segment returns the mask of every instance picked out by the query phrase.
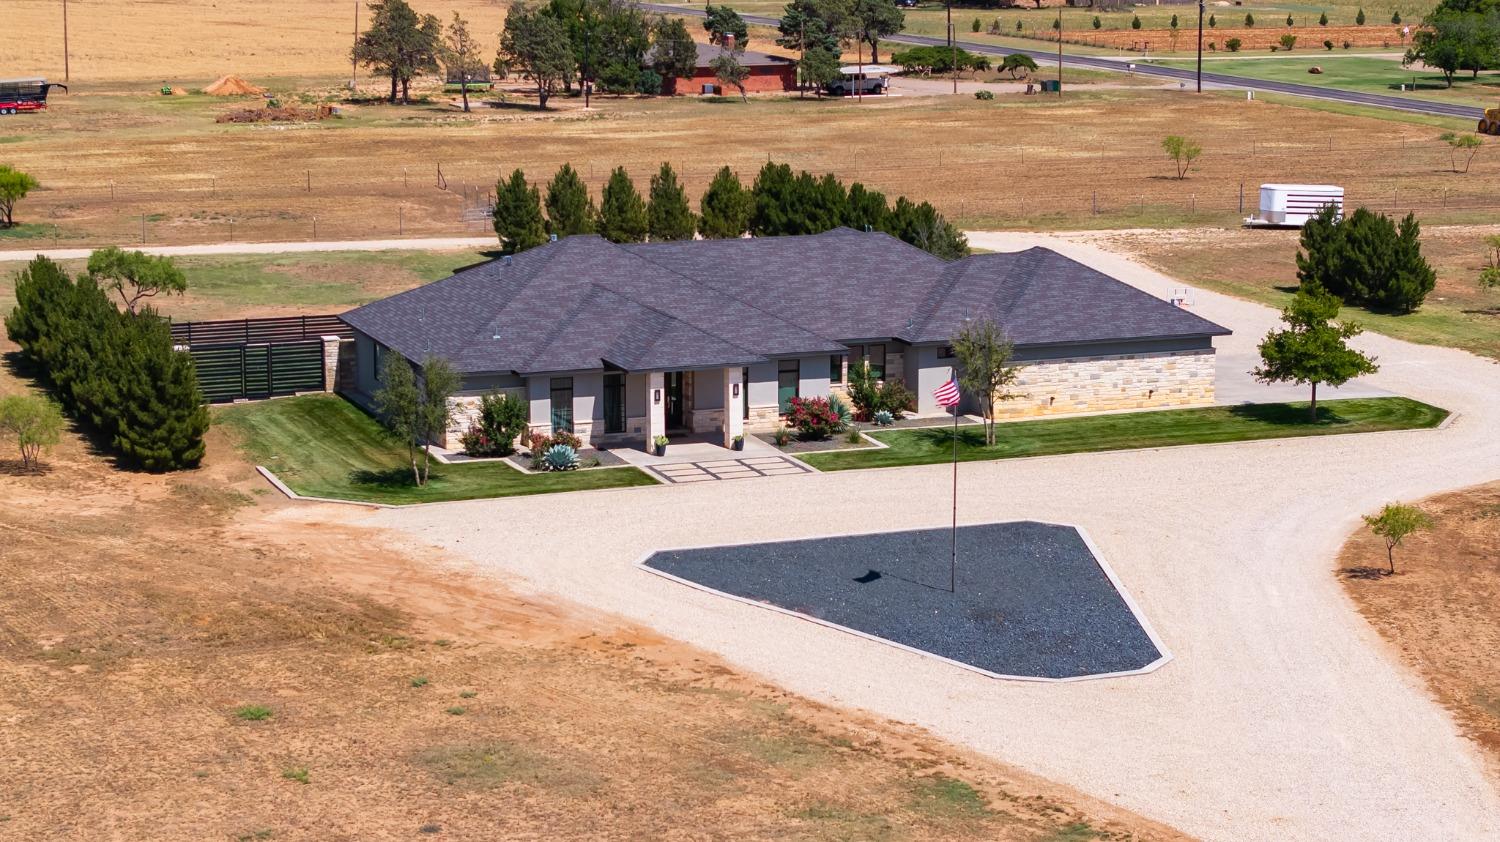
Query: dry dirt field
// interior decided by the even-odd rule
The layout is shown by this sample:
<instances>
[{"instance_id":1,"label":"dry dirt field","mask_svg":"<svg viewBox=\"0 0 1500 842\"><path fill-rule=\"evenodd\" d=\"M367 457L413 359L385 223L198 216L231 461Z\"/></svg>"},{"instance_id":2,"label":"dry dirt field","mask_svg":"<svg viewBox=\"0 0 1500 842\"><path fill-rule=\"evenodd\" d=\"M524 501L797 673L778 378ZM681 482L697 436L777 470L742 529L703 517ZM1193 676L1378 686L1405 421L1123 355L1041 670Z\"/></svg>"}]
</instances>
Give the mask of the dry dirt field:
<instances>
[{"instance_id":1,"label":"dry dirt field","mask_svg":"<svg viewBox=\"0 0 1500 842\"><path fill-rule=\"evenodd\" d=\"M1162 226L1235 220L1242 186L1250 207L1262 181L1327 181L1346 185L1350 202L1418 209L1429 220L1463 221L1490 215L1500 193L1500 156L1482 149L1468 174L1452 173L1436 128L1211 95L1111 90L1049 98L1002 95L992 102L938 96L853 103L789 99L739 101L599 98L588 113L573 99L556 112L538 113L514 93L463 116L444 101L408 107L354 105L345 118L308 124L228 125L213 122L231 104L214 98L84 93L61 99L49 113L4 124L0 158L34 174L44 186L19 206L18 218L29 225L0 239L75 244L150 242L337 239L488 231L483 209L497 176L520 165L535 180L546 180L561 162L572 161L597 192L613 166L623 163L641 187L661 161L672 161L696 198L721 162L731 164L748 180L768 158L866 183L894 195L931 200L952 219L977 228ZM1205 148L1185 180L1178 180L1160 146L1163 136L1186 131ZM301 89L314 100L334 89Z\"/></svg>"},{"instance_id":2,"label":"dry dirt field","mask_svg":"<svg viewBox=\"0 0 1500 842\"><path fill-rule=\"evenodd\" d=\"M1407 538L1396 551L1396 575L1387 575L1385 542L1363 530L1349 540L1338 559L1338 571L1347 591L1364 616L1398 652L1401 659L1424 677L1435 696L1453 712L1464 732L1484 747L1494 769L1500 772L1500 604L1500 482L1426 500L1419 504L1436 520L1434 530Z\"/></svg>"},{"instance_id":3,"label":"dry dirt field","mask_svg":"<svg viewBox=\"0 0 1500 842\"><path fill-rule=\"evenodd\" d=\"M577 838L1003 839L1007 840L1178 839L1173 831L932 739L912 728L818 705L730 669L712 656L601 615L512 597L499 583L444 570L444 559L398 545L387 535L340 525L336 509L317 527L277 517L286 508L214 432L208 465L187 475L155 476L118 472L73 434L51 456L45 476L20 475L7 449L0 473L0 783L0 836L19 839L294 840ZM0 370L0 395L26 388L8 367ZM270 712L258 722L238 714L249 705Z\"/></svg>"}]
</instances>

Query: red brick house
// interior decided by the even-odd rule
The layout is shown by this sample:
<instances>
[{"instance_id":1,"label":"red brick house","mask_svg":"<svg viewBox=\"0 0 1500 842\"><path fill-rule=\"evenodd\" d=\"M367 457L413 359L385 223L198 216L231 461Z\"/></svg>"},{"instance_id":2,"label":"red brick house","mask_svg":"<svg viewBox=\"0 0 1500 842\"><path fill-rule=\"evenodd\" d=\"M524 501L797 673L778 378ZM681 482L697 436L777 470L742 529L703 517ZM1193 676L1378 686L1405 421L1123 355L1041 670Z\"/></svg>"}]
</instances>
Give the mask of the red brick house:
<instances>
[{"instance_id":1,"label":"red brick house","mask_svg":"<svg viewBox=\"0 0 1500 842\"><path fill-rule=\"evenodd\" d=\"M747 92L772 92L793 91L797 89L796 61L792 59L753 51L744 51L738 61L750 71L744 85ZM698 43L696 64L694 74L691 78L668 78L663 81L663 95L701 95L707 86L717 89L710 91L725 94L738 93L734 90L723 90L711 66L711 62L721 54L720 48L714 45Z\"/></svg>"}]
</instances>

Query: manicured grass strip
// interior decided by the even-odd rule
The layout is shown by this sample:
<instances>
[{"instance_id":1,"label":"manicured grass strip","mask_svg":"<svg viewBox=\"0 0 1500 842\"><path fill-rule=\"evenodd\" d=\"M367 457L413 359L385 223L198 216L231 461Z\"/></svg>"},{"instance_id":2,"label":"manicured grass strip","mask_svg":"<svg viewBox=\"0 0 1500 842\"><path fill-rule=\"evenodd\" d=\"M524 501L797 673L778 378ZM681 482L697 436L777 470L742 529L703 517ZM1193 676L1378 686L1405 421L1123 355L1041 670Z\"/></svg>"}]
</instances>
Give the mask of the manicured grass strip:
<instances>
[{"instance_id":1,"label":"manicured grass strip","mask_svg":"<svg viewBox=\"0 0 1500 842\"><path fill-rule=\"evenodd\" d=\"M258 464L268 467L297 494L365 502L400 504L474 499L656 484L649 476L633 467L528 475L498 463L445 465L433 462L428 485L419 488L413 484L405 450L392 441L374 419L344 399L331 395L310 395L219 408L214 419L234 431L242 449Z\"/></svg>"},{"instance_id":2,"label":"manicured grass strip","mask_svg":"<svg viewBox=\"0 0 1500 842\"><path fill-rule=\"evenodd\" d=\"M998 424L994 447L984 446L982 425L960 426L958 459L967 461L1347 433L1433 428L1448 416L1448 411L1403 397L1322 401L1317 422L1309 421L1307 403L1254 404L1027 421ZM797 457L823 471L943 463L953 459L952 428L940 427L875 432L870 435L888 445L888 449L809 454Z\"/></svg>"}]
</instances>

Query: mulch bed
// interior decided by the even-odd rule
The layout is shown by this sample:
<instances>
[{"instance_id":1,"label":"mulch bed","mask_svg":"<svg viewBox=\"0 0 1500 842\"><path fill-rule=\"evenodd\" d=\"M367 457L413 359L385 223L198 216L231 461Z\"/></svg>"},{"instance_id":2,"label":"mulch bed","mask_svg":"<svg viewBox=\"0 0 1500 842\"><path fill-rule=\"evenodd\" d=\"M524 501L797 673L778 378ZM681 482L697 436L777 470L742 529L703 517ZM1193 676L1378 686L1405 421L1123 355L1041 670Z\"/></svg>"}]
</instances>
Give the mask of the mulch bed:
<instances>
[{"instance_id":1,"label":"mulch bed","mask_svg":"<svg viewBox=\"0 0 1500 842\"><path fill-rule=\"evenodd\" d=\"M1068 678L1141 669L1162 657L1075 528L1031 522L1012 522L959 528L955 590L950 593L950 531L944 528L747 545L659 551L644 562L647 567L729 594L778 607L1002 675L1053 678Z\"/></svg>"},{"instance_id":2,"label":"mulch bed","mask_svg":"<svg viewBox=\"0 0 1500 842\"><path fill-rule=\"evenodd\" d=\"M867 448L872 446L868 441L862 441L858 444L852 444L846 441L842 433L825 440L805 440L793 438L785 445L776 445L774 438L771 434L755 434L756 438L773 446L783 453L789 454L819 452L848 449Z\"/></svg>"}]
</instances>

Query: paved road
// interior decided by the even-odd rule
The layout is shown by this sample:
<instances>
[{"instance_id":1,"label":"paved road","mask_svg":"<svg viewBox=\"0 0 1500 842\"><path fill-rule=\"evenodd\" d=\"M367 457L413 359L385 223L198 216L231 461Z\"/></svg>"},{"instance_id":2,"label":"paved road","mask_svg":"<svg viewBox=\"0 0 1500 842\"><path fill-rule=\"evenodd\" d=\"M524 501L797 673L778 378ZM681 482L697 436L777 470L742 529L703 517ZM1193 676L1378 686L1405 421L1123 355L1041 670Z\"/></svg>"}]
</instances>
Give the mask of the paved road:
<instances>
[{"instance_id":1,"label":"paved road","mask_svg":"<svg viewBox=\"0 0 1500 842\"><path fill-rule=\"evenodd\" d=\"M477 250L498 248L495 236L459 237L327 241L237 242L169 246L157 245L134 246L128 242L119 244L125 248L137 248L151 254L170 256L187 256L352 251L417 250ZM93 248L37 248L0 251L0 263L15 261L28 261L37 256L45 256L55 260L87 259Z\"/></svg>"},{"instance_id":2,"label":"paved road","mask_svg":"<svg viewBox=\"0 0 1500 842\"><path fill-rule=\"evenodd\" d=\"M1431 115L1479 120L1484 110L1473 106L1418 100L1395 96L1351 91L1312 85L1262 80L1205 71L1202 76L1205 85L1285 94L1355 105L1362 105ZM972 52L995 56L1022 54L1041 62L1056 62L1056 50L1014 48L959 40L956 45ZM1064 58L1069 65L1123 72L1130 60L1122 57L1074 55L1069 54ZM1197 74L1192 70L1137 63L1133 71L1138 74L1194 83ZM947 46L946 38L901 33L881 40L923 46ZM659 12L701 17L706 13L700 9L660 4L642 4L644 8ZM779 22L776 18L752 15L742 15L748 23L775 28Z\"/></svg>"},{"instance_id":3,"label":"paved road","mask_svg":"<svg viewBox=\"0 0 1500 842\"><path fill-rule=\"evenodd\" d=\"M1212 840L1500 840L1500 800L1475 747L1355 610L1331 569L1339 547L1364 511L1500 477L1500 366L1468 354L1366 334L1356 342L1382 359L1372 385L1444 405L1461 414L1442 430L1286 440L963 464L959 521L972 524L1020 518L1079 524L1089 532L1176 657L1151 675L1059 685L998 681L908 652L682 586L642 571L633 563L652 549L942 525L949 520L949 466L937 465L468 502L347 515L448 549L525 593L570 600L619 614L707 648L795 692L923 726L949 739ZM1235 330L1222 344L1229 353L1245 353L1278 319L1269 307L1200 292L1194 310ZM996 235L994 245L1047 244L1159 295L1177 282L1094 246L1037 235ZM289 510L288 517L329 518L320 508Z\"/></svg>"}]
</instances>

